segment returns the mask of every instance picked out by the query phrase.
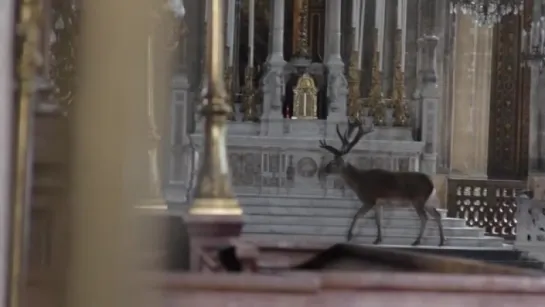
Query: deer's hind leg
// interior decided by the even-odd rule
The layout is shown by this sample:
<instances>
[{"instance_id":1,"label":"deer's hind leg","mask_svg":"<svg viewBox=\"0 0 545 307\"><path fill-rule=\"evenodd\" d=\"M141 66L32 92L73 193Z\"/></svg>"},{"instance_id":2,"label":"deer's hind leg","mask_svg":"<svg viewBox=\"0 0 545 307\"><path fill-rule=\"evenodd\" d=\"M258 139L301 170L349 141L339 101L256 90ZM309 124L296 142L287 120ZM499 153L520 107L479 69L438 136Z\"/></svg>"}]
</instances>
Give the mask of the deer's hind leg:
<instances>
[{"instance_id":1,"label":"deer's hind leg","mask_svg":"<svg viewBox=\"0 0 545 307\"><path fill-rule=\"evenodd\" d=\"M436 208L432 207L427 207L426 205L425 210L429 215L431 215L436 222L439 229L439 233L440 239L439 246L443 246L445 242L444 232L442 223L442 219L440 214Z\"/></svg>"},{"instance_id":2,"label":"deer's hind leg","mask_svg":"<svg viewBox=\"0 0 545 307\"><path fill-rule=\"evenodd\" d=\"M415 246L420 245L422 237L424 233L428 217L424 208L425 201L417 201L413 202L413 205L417 214L418 214L420 221L420 226L419 233L416 239L412 244L412 246Z\"/></svg>"},{"instance_id":3,"label":"deer's hind leg","mask_svg":"<svg viewBox=\"0 0 545 307\"><path fill-rule=\"evenodd\" d=\"M358 218L365 216L374 206L375 202L371 203L363 203L363 204L358 210L355 214L352 219L346 236L346 240L349 241L352 239L353 235L353 229Z\"/></svg>"}]
</instances>

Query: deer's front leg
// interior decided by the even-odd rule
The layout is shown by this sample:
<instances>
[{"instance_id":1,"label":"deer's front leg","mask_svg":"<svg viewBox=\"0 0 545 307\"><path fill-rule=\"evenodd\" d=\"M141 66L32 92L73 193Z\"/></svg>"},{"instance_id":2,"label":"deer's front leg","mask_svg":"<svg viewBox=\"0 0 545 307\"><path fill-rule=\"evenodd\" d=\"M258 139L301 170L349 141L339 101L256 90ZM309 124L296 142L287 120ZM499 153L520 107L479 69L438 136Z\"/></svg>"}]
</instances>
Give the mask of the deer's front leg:
<instances>
[{"instance_id":1,"label":"deer's front leg","mask_svg":"<svg viewBox=\"0 0 545 307\"><path fill-rule=\"evenodd\" d=\"M354 216L353 217L351 222L346 236L346 240L349 241L352 239L353 235L353 229L358 218L361 217L365 216L373 207L372 205L368 205L364 203L358 210Z\"/></svg>"},{"instance_id":2,"label":"deer's front leg","mask_svg":"<svg viewBox=\"0 0 545 307\"><path fill-rule=\"evenodd\" d=\"M382 215L381 217L382 210L380 206L376 206L375 204L374 209L375 213L374 216L375 222L377 229L377 235L375 241L374 240L373 244L380 244L382 241L382 236L381 227Z\"/></svg>"}]
</instances>

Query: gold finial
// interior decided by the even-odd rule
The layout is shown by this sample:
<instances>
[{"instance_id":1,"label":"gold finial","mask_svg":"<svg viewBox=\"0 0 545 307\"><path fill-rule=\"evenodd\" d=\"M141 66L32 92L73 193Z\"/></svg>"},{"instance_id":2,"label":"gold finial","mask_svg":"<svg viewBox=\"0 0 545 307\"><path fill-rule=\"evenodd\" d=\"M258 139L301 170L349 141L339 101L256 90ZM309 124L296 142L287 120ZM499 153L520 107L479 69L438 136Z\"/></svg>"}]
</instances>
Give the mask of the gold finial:
<instances>
[{"instance_id":1,"label":"gold finial","mask_svg":"<svg viewBox=\"0 0 545 307\"><path fill-rule=\"evenodd\" d=\"M244 78L245 82L243 90L243 115L244 113L243 120L246 121L252 121L256 122L259 119L257 114L256 97L255 98L256 91L254 87L254 76L255 68L252 66L247 66L245 70L245 76Z\"/></svg>"},{"instance_id":2,"label":"gold finial","mask_svg":"<svg viewBox=\"0 0 545 307\"><path fill-rule=\"evenodd\" d=\"M207 69L208 81L207 102L200 111L205 119L204 139L204 147L202 163L198 174L197 183L194 196L195 200L189 212L196 215L242 215L242 210L232 191L226 145L226 126L227 118L232 109L226 102L226 94L224 79L224 60L223 9L224 0L210 0L210 18L207 23L207 58L208 62Z\"/></svg>"}]
</instances>

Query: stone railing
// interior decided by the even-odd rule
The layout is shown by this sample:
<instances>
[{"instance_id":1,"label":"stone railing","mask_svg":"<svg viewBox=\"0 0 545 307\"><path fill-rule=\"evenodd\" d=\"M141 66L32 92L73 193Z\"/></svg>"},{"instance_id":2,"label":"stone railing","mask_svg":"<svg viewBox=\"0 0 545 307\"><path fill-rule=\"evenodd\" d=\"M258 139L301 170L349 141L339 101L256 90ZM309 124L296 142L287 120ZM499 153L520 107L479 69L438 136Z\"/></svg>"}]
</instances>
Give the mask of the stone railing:
<instances>
[{"instance_id":1,"label":"stone railing","mask_svg":"<svg viewBox=\"0 0 545 307\"><path fill-rule=\"evenodd\" d=\"M447 205L449 217L460 218L465 218L467 226L473 226L485 228L488 235L500 236L509 239L513 239L516 233L517 221L515 214L517 209L517 205L515 199L516 191L526 187L526 183L521 181L491 180L448 179L448 198Z\"/></svg>"},{"instance_id":2,"label":"stone railing","mask_svg":"<svg viewBox=\"0 0 545 307\"><path fill-rule=\"evenodd\" d=\"M239 196L248 195L292 196L307 197L353 197L352 193L346 189L341 179L336 176L329 176L325 182L318 180L318 169L332 159L331 155L318 147L320 137L265 137L246 135L229 135L228 140L228 156L234 189ZM422 142L402 141L363 140L358 144L347 158L352 164L363 169L378 168L401 171L416 171L420 169L420 160L423 147ZM197 152L202 150L202 135L197 134L192 137L195 143ZM334 146L338 146L338 139L328 141Z\"/></svg>"},{"instance_id":3,"label":"stone railing","mask_svg":"<svg viewBox=\"0 0 545 307\"><path fill-rule=\"evenodd\" d=\"M531 253L531 256L535 257L542 261L545 261L545 201L543 200L530 199L524 196L517 197L517 209L516 213L517 225L517 231L516 235L515 246L519 249L527 251Z\"/></svg>"}]
</instances>

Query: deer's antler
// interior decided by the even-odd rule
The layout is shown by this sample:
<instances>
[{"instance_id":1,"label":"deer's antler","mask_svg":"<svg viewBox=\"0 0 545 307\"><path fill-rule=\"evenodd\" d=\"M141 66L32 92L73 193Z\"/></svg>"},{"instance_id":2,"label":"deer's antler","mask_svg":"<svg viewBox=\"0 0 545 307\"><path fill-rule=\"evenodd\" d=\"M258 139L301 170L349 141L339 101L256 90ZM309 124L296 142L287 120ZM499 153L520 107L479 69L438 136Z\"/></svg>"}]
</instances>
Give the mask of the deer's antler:
<instances>
[{"instance_id":1,"label":"deer's antler","mask_svg":"<svg viewBox=\"0 0 545 307\"><path fill-rule=\"evenodd\" d=\"M327 144L325 140L320 140L320 147L330 152L337 156L341 156L347 154L357 143L365 134L370 132L372 129L366 132L363 129L361 121L357 120L352 120L354 121L349 121L348 126L344 133L340 133L340 128L338 124L336 126L336 132L341 142L341 150L337 149ZM349 139L357 127L358 131L356 135L352 141L349 141Z\"/></svg>"},{"instance_id":2,"label":"deer's antler","mask_svg":"<svg viewBox=\"0 0 545 307\"><path fill-rule=\"evenodd\" d=\"M339 150L335 148L330 145L327 144L325 140L321 140L319 141L320 145L320 148L322 148L328 151L334 155L337 156L343 155L342 154Z\"/></svg>"},{"instance_id":3,"label":"deer's antler","mask_svg":"<svg viewBox=\"0 0 545 307\"><path fill-rule=\"evenodd\" d=\"M348 123L348 127L345 134L346 135L345 140L345 142L343 142L343 146L340 151L341 151L343 155L348 153L358 142L362 137L366 134L362 126L362 122L357 119L354 120ZM351 136L353 132L356 127L358 131L356 135L352 141L348 142L348 140ZM371 131L367 132L368 133Z\"/></svg>"}]
</instances>

